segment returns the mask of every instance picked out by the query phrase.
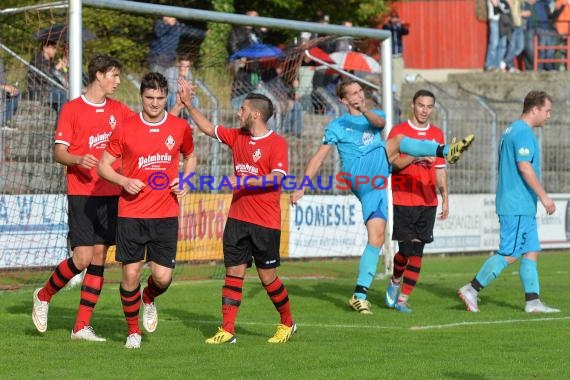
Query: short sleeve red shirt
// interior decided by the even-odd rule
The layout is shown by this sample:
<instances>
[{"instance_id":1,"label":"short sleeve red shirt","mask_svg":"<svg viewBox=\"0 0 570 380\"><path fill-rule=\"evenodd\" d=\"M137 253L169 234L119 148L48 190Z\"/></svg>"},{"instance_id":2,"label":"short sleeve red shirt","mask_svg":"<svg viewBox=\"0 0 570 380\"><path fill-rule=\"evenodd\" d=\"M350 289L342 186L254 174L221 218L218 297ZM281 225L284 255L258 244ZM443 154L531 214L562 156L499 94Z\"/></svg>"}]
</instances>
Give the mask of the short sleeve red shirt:
<instances>
[{"instance_id":1,"label":"short sleeve red shirt","mask_svg":"<svg viewBox=\"0 0 570 380\"><path fill-rule=\"evenodd\" d=\"M55 144L63 144L67 146L69 153L81 156L88 154L100 159L108 143L111 133L125 120L135 114L129 107L118 101L108 98L101 104L89 102L83 95L64 104L60 113L55 134ZM111 196L120 194L121 188L99 177L96 166L90 170L77 165L67 167L67 194L72 195L97 196ZM119 167L121 163L116 163L115 168Z\"/></svg>"},{"instance_id":2,"label":"short sleeve red shirt","mask_svg":"<svg viewBox=\"0 0 570 380\"><path fill-rule=\"evenodd\" d=\"M392 182L393 204L404 206L437 206L438 202L436 190L436 183L435 168L445 168L445 161L442 157L437 157L434 162L427 160L419 160L409 165L402 170L392 175ZM388 139L392 138L398 135L404 135L411 138L422 140L430 140L442 144L444 143L444 136L442 131L436 126L429 124L424 128L414 126L409 120L391 128Z\"/></svg>"},{"instance_id":3,"label":"short sleeve red shirt","mask_svg":"<svg viewBox=\"0 0 570 380\"><path fill-rule=\"evenodd\" d=\"M261 177L276 171L287 175L288 169L288 145L286 140L271 130L266 135L254 137L237 129L233 129L217 126L215 130L216 138L231 148L233 156L235 175L242 178L249 176ZM281 229L281 213L280 200L281 188L277 186L261 186L256 189L248 189L244 187L234 189L232 202L228 217L273 229Z\"/></svg>"},{"instance_id":4,"label":"short sleeve red shirt","mask_svg":"<svg viewBox=\"0 0 570 380\"><path fill-rule=\"evenodd\" d=\"M122 165L122 175L140 180L146 185L138 194L132 195L123 190L119 199L119 217L140 218L160 218L175 217L179 215L179 206L177 198L168 185L178 177L180 153L186 156L192 154L194 148L191 128L186 121L165 112L164 117L160 122L151 123L144 120L142 114L138 114L125 121L124 125L116 129L111 136L107 151L113 156L121 159Z\"/></svg>"}]
</instances>

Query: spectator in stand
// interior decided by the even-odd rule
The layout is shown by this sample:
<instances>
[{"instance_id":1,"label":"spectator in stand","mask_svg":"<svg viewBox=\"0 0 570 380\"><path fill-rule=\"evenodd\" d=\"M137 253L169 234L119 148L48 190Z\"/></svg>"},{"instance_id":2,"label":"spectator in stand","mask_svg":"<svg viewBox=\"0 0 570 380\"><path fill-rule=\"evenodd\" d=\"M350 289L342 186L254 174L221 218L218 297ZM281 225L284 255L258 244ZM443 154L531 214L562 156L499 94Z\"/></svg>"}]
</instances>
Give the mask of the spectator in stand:
<instances>
[{"instance_id":1,"label":"spectator in stand","mask_svg":"<svg viewBox=\"0 0 570 380\"><path fill-rule=\"evenodd\" d=\"M558 37L557 33L552 24L551 17L552 13L549 5L553 4L551 0L527 0L524 10L530 10L527 26L525 48L525 53L527 60L528 67L534 67L534 36L538 35L538 44L541 46L556 46ZM555 50L541 50L538 55L542 59L550 59L554 58ZM538 70L555 70L555 63L542 63L538 65Z\"/></svg>"},{"instance_id":2,"label":"spectator in stand","mask_svg":"<svg viewBox=\"0 0 570 380\"><path fill-rule=\"evenodd\" d=\"M501 67L510 72L520 71L514 67L514 60L524 51L525 37L525 23L523 23L524 18L530 16L530 11L526 10L523 10L523 6L526 0L510 0L511 4L511 11L513 26L511 37L508 43L507 53L503 62L501 62Z\"/></svg>"},{"instance_id":3,"label":"spectator in stand","mask_svg":"<svg viewBox=\"0 0 570 380\"><path fill-rule=\"evenodd\" d=\"M511 41L514 28L510 0L497 0L497 6L494 11L494 12L499 14L499 56L497 57L499 61L499 69L504 72L507 71L507 66L505 61L507 50L507 46L511 46Z\"/></svg>"},{"instance_id":4,"label":"spectator in stand","mask_svg":"<svg viewBox=\"0 0 570 380\"><path fill-rule=\"evenodd\" d=\"M552 16L558 34L564 38L567 38L570 33L570 0L557 0L555 10Z\"/></svg>"},{"instance_id":5,"label":"spectator in stand","mask_svg":"<svg viewBox=\"0 0 570 380\"><path fill-rule=\"evenodd\" d=\"M175 17L164 16L160 19L155 21L154 28L154 39L150 45L150 51L148 61L151 71L165 74L167 69L175 65L177 55L177 51L181 37L189 38L203 39L207 33L203 30L188 26L179 22Z\"/></svg>"},{"instance_id":6,"label":"spectator in stand","mask_svg":"<svg viewBox=\"0 0 570 380\"><path fill-rule=\"evenodd\" d=\"M354 50L354 38L349 36L342 36L335 39L335 51L339 52L343 52L350 51ZM353 27L353 25L351 21L344 21L341 26L349 27Z\"/></svg>"},{"instance_id":7,"label":"spectator in stand","mask_svg":"<svg viewBox=\"0 0 570 380\"><path fill-rule=\"evenodd\" d=\"M303 128L302 109L301 105L296 96L296 87L298 87L298 80L289 81L284 76L282 61L274 70L273 77L263 85L274 97L280 103L283 114L276 116L282 118L281 130L278 130L278 133L290 134L299 137L301 136Z\"/></svg>"},{"instance_id":8,"label":"spectator in stand","mask_svg":"<svg viewBox=\"0 0 570 380\"><path fill-rule=\"evenodd\" d=\"M248 62L246 58L241 58L233 62L234 74L232 84L231 93L232 109L237 112L246 95L250 92L255 90L261 84L261 71L259 62L255 61Z\"/></svg>"},{"instance_id":9,"label":"spectator in stand","mask_svg":"<svg viewBox=\"0 0 570 380\"><path fill-rule=\"evenodd\" d=\"M485 65L485 71L495 71L499 70L499 65L501 60L505 53L506 47L504 46L500 46L499 21L500 16L499 12L496 12L499 0L487 0L488 18L488 41Z\"/></svg>"},{"instance_id":10,"label":"spectator in stand","mask_svg":"<svg viewBox=\"0 0 570 380\"><path fill-rule=\"evenodd\" d=\"M231 31L227 43L228 56L230 56L236 52L253 44L263 43L262 42L267 33L267 29L263 27L261 28L255 28L251 26L234 26ZM248 16L255 17L259 17L258 11L251 10L244 13Z\"/></svg>"},{"instance_id":11,"label":"spectator in stand","mask_svg":"<svg viewBox=\"0 0 570 380\"><path fill-rule=\"evenodd\" d=\"M14 129L12 123L12 116L16 111L18 107L18 103L20 95L18 88L15 86L8 84L5 78L4 73L4 67L3 60L0 56L0 106L4 101L4 113L0 107L1 118L0 119L0 127L7 130Z\"/></svg>"},{"instance_id":12,"label":"spectator in stand","mask_svg":"<svg viewBox=\"0 0 570 380\"><path fill-rule=\"evenodd\" d=\"M165 76L168 82L167 110L170 111L176 103L176 99L178 92L178 80L183 79L191 84L193 77L191 69L192 65L192 61L189 55L180 55L177 60L176 65L168 68L165 72ZM196 108L198 105L198 99L194 97L193 101L197 104L193 104Z\"/></svg>"},{"instance_id":13,"label":"spectator in stand","mask_svg":"<svg viewBox=\"0 0 570 380\"><path fill-rule=\"evenodd\" d=\"M56 62L56 58L58 51L58 45L56 41L43 41L41 50L30 62L30 66L42 72L41 74L30 68L27 77L28 90L30 99L35 100L42 100L47 99L47 103L59 114L61 107L67 100L67 58L64 56Z\"/></svg>"},{"instance_id":14,"label":"spectator in stand","mask_svg":"<svg viewBox=\"0 0 570 380\"><path fill-rule=\"evenodd\" d=\"M401 87L403 82L405 63L404 65L403 52L403 44L402 37L410 33L408 26L401 21L397 11L392 11L386 23L384 24L383 29L391 32L392 50L392 81L395 86L396 84L396 98L400 100L401 92Z\"/></svg>"},{"instance_id":15,"label":"spectator in stand","mask_svg":"<svg viewBox=\"0 0 570 380\"><path fill-rule=\"evenodd\" d=\"M561 44L567 45L567 40L570 35L570 0L557 0L555 10L551 18L554 20L554 25L559 35L559 40L561 40ZM569 52L564 52L565 57Z\"/></svg>"}]
</instances>

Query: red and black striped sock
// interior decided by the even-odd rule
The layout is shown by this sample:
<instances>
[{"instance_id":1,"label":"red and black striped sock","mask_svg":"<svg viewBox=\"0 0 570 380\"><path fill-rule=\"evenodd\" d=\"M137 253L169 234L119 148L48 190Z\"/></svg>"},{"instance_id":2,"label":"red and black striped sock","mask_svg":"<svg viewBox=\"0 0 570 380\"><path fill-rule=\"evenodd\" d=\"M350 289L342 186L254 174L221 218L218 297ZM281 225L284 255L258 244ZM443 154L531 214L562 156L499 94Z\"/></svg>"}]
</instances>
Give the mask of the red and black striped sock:
<instances>
[{"instance_id":1,"label":"red and black striped sock","mask_svg":"<svg viewBox=\"0 0 570 380\"><path fill-rule=\"evenodd\" d=\"M403 283L401 291L401 295L409 296L412 292L419 278L422 262L422 256L410 256L406 268L404 272Z\"/></svg>"},{"instance_id":2,"label":"red and black striped sock","mask_svg":"<svg viewBox=\"0 0 570 380\"><path fill-rule=\"evenodd\" d=\"M408 258L397 252L394 257L393 263L394 263L392 280L399 281L403 274L405 270L408 263Z\"/></svg>"},{"instance_id":3,"label":"red and black striped sock","mask_svg":"<svg viewBox=\"0 0 570 380\"><path fill-rule=\"evenodd\" d=\"M281 321L280 323L286 326L291 327L293 324L293 320L290 308L290 304L287 291L280 279L277 276L274 281L269 284L264 284L264 288L266 289L267 293L274 305L278 312L280 313Z\"/></svg>"},{"instance_id":4,"label":"red and black striped sock","mask_svg":"<svg viewBox=\"0 0 570 380\"><path fill-rule=\"evenodd\" d=\"M124 289L120 285L120 294L122 306L125 317L128 327L128 335L135 333L141 335L141 331L139 325L139 314L141 302L141 298L140 285L134 290L128 291Z\"/></svg>"},{"instance_id":5,"label":"red and black striped sock","mask_svg":"<svg viewBox=\"0 0 570 380\"><path fill-rule=\"evenodd\" d=\"M74 276L82 272L82 270L77 268L73 262L72 258L68 258L60 263L56 268L50 278L39 292L38 297L41 301L50 302L53 295L63 288Z\"/></svg>"},{"instance_id":6,"label":"red and black striped sock","mask_svg":"<svg viewBox=\"0 0 570 380\"><path fill-rule=\"evenodd\" d=\"M227 275L225 277L225 283L222 289L222 315L223 319L222 324L222 328L226 331L232 334L235 334L235 323L242 298L243 278Z\"/></svg>"},{"instance_id":7,"label":"red and black striped sock","mask_svg":"<svg viewBox=\"0 0 570 380\"><path fill-rule=\"evenodd\" d=\"M145 304L149 304L153 302L155 298L164 293L168 288L170 284L165 288L161 288L157 286L152 277L152 275L148 276L147 285L144 289L143 292L143 297L142 299Z\"/></svg>"},{"instance_id":8,"label":"red and black striped sock","mask_svg":"<svg viewBox=\"0 0 570 380\"><path fill-rule=\"evenodd\" d=\"M83 280L80 295L80 304L74 328L74 332L76 332L90 325L90 320L94 309L99 299L104 280L103 273L104 275L104 266L91 264L87 268L85 276Z\"/></svg>"}]
</instances>

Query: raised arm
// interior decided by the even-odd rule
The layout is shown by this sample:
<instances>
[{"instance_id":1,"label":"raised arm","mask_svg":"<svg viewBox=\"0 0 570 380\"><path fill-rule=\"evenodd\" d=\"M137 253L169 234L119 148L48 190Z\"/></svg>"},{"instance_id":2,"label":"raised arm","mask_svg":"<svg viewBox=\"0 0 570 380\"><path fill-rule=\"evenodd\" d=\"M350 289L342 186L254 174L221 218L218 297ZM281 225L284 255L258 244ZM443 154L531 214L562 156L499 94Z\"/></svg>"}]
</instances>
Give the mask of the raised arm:
<instances>
[{"instance_id":1,"label":"raised arm","mask_svg":"<svg viewBox=\"0 0 570 380\"><path fill-rule=\"evenodd\" d=\"M215 126L202 114L192 105L192 100L195 95L194 90L195 86L190 85L187 81L183 79L179 79L178 83L179 85L179 93L180 99L188 111L190 116L193 120L197 127L205 134L211 137L215 137Z\"/></svg>"},{"instance_id":2,"label":"raised arm","mask_svg":"<svg viewBox=\"0 0 570 380\"><path fill-rule=\"evenodd\" d=\"M330 145L321 145L317 151L310 160L305 170L304 176L312 180L321 167L324 160L330 151L331 147ZM290 203L295 206L299 200L304 196L305 188L294 191L290 197Z\"/></svg>"}]
</instances>

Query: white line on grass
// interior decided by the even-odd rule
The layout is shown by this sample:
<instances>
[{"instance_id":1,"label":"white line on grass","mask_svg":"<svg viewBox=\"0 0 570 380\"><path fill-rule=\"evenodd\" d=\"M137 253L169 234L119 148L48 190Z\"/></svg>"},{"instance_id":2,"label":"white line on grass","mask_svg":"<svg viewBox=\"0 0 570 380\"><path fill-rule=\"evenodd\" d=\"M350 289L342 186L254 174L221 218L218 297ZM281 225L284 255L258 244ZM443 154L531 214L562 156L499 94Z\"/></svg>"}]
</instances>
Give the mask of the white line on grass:
<instances>
[{"instance_id":1,"label":"white line on grass","mask_svg":"<svg viewBox=\"0 0 570 380\"><path fill-rule=\"evenodd\" d=\"M384 330L407 330L416 331L438 329L443 329L459 327L465 327L483 325L508 324L534 322L546 322L570 320L570 316L565 317L548 317L532 319L512 319L506 320L462 322L434 325L418 326L404 327L389 325L391 326L358 324L329 324L305 322L302 321L297 324L302 327L328 328L341 329L361 329ZM276 322L241 321L237 323L241 325L260 326L275 326ZM192 323L207 325L219 325L219 320L190 320ZM118 318L101 316L96 319L105 320L115 320ZM61 316L60 318L66 320L74 320L73 316ZM163 322L173 321L170 319Z\"/></svg>"},{"instance_id":2,"label":"white line on grass","mask_svg":"<svg viewBox=\"0 0 570 380\"><path fill-rule=\"evenodd\" d=\"M535 322L556 321L565 320L569 320L570 317L548 318L544 318L528 319L515 319L507 320L487 321L465 322L461 322L445 324L437 325L415 326L410 327L410 330L416 331L421 330L440 329L457 327L468 326L484 325L501 324L511 324L516 323Z\"/></svg>"}]
</instances>

